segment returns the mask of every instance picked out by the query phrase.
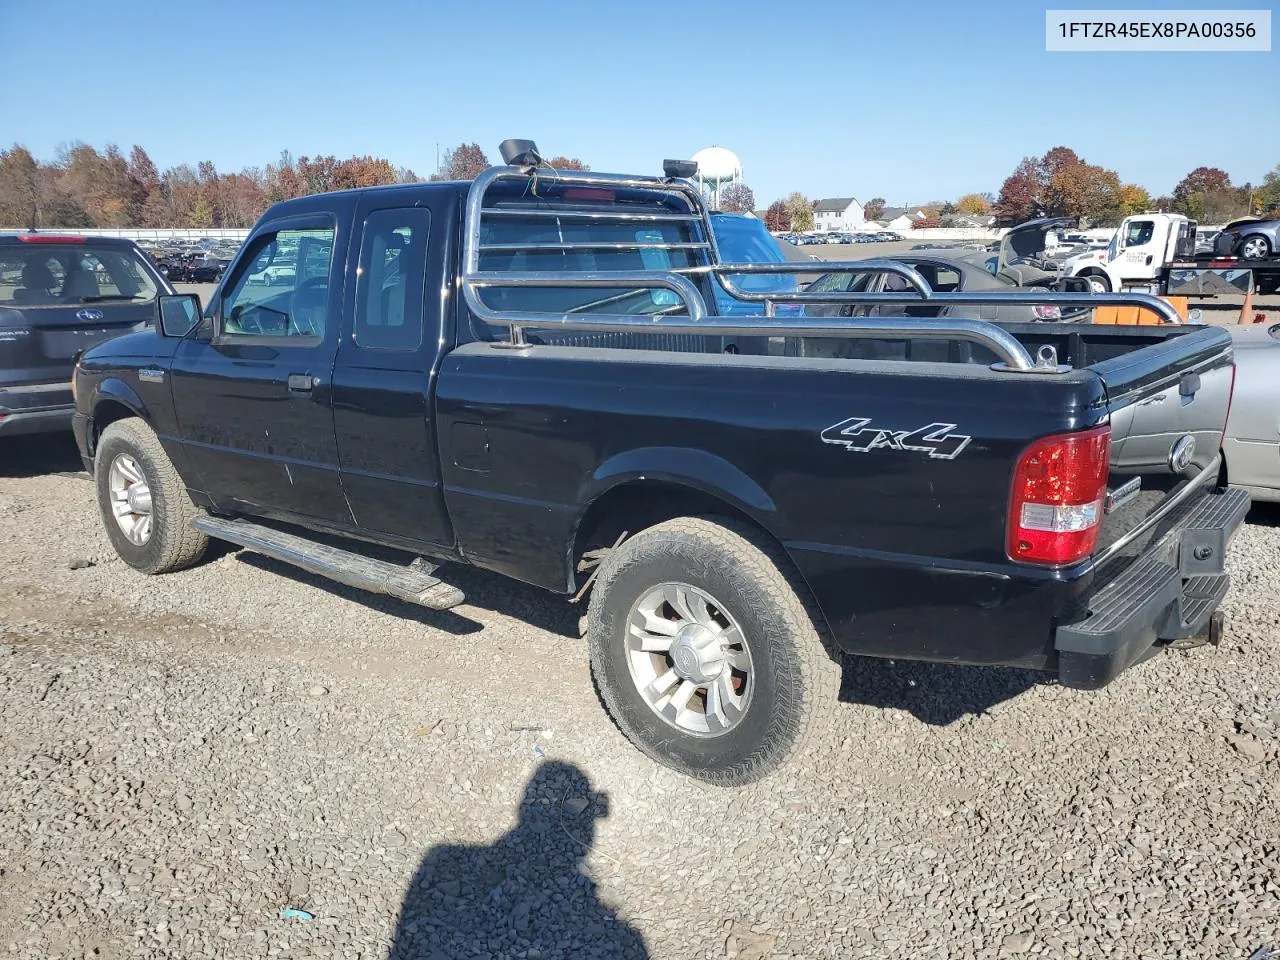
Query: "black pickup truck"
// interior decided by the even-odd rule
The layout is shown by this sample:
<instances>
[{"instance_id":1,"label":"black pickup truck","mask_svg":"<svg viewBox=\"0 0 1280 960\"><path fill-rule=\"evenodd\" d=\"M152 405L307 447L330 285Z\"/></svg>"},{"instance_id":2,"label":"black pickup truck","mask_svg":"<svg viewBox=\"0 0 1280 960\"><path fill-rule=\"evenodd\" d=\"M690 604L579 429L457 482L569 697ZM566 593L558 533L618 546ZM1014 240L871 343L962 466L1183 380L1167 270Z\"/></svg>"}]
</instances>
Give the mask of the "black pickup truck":
<instances>
[{"instance_id":1,"label":"black pickup truck","mask_svg":"<svg viewBox=\"0 0 1280 960\"><path fill-rule=\"evenodd\" d=\"M623 732L650 757L705 780L728 785L761 777L793 755L837 700L840 652L961 664L1011 665L1050 672L1069 687L1098 688L1161 646L1219 631L1226 543L1248 509L1247 495L1219 488L1219 449L1235 372L1226 331L1181 325L1114 327L957 319L777 316L777 304L936 301L947 306L1006 302L1165 304L1133 295L933 293L907 265L859 261L907 280L908 293L753 292L740 278L789 266L720 263L708 212L682 163L655 177L549 171L523 141L503 145L507 162L468 183L417 183L304 197L274 205L256 226L206 308L193 297L160 297L154 328L96 345L77 363L75 432L112 542L127 564L152 575L197 563L212 536L352 584L438 609L464 602L447 564L468 563L569 596L589 594L588 645L600 696ZM716 315L715 285L761 307L754 317Z\"/></svg>"}]
</instances>

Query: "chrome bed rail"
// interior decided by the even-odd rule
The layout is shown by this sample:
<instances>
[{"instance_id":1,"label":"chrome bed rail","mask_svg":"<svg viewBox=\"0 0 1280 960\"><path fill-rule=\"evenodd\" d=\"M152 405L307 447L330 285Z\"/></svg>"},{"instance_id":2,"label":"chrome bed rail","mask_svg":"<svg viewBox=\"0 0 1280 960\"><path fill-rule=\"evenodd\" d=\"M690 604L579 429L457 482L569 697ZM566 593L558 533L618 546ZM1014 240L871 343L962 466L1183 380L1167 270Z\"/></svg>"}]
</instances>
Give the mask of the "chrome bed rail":
<instances>
[{"instance_id":1,"label":"chrome bed rail","mask_svg":"<svg viewBox=\"0 0 1280 960\"><path fill-rule=\"evenodd\" d=\"M960 340L982 345L1001 359L996 369L1041 373L1064 372L1051 348L1042 348L1035 358L1018 339L995 323L973 318L928 318L777 317L777 304L978 306L1015 305L1055 305L1061 307L1138 306L1156 313L1165 323L1181 323L1174 307L1153 296L1134 294L933 292L922 276L910 265L890 260L736 263L721 262L710 213L693 183L678 179L577 171L562 173L541 168L498 166L485 171L473 181L466 200L461 285L466 304L477 320L509 328L510 340L502 346L527 348L524 328L606 332L699 334L733 336L804 336ZM483 217L516 217L638 223L700 223L703 240L673 243L645 241L482 243ZM676 304L647 313L547 312L498 310L485 303L480 292L486 289L531 287L667 290L676 296L686 315L670 316ZM483 206L489 187L502 180L523 181L535 197L539 184L667 192L684 198L690 212L581 211L522 206ZM706 254L709 263L663 270L527 271L480 270L482 252L676 250ZM899 276L912 289L901 292L760 292L744 290L731 278L735 275L820 273L875 273ZM763 314L749 319L711 315L701 291L689 277L708 274L734 299L763 305ZM628 294L592 302L595 307L627 298Z\"/></svg>"}]
</instances>

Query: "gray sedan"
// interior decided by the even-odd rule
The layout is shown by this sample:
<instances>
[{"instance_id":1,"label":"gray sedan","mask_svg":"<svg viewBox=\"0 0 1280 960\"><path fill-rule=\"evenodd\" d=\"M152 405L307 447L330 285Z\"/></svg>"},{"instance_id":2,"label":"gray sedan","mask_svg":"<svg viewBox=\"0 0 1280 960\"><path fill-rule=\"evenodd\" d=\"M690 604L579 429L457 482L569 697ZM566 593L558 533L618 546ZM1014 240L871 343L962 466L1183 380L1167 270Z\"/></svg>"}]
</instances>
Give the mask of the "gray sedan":
<instances>
[{"instance_id":1,"label":"gray sedan","mask_svg":"<svg viewBox=\"0 0 1280 960\"><path fill-rule=\"evenodd\" d=\"M1233 255L1245 260L1264 260L1280 252L1280 218L1265 219L1249 218L1232 222L1222 229L1215 238L1215 250L1220 255Z\"/></svg>"},{"instance_id":2,"label":"gray sedan","mask_svg":"<svg viewBox=\"0 0 1280 960\"><path fill-rule=\"evenodd\" d=\"M1235 351L1236 374L1232 402L1223 443L1226 479L1231 485L1243 488L1256 500L1280 502L1280 323L1231 327Z\"/></svg>"},{"instance_id":3,"label":"gray sedan","mask_svg":"<svg viewBox=\"0 0 1280 960\"><path fill-rule=\"evenodd\" d=\"M1045 288L1020 286L1007 276L991 273L987 261L996 259L994 255L976 251L965 254L959 251L949 252L945 255L907 253L889 258L915 268L934 292L973 291L1028 292ZM1015 322L1056 321L1064 317L1057 306L1008 304L959 307L908 304L900 306L817 305L806 307L805 314L811 316L900 316L925 317L954 316ZM911 290L906 281L899 276L874 273L842 273L825 273L806 288L806 292L893 292ZM1087 313L1078 314L1082 319Z\"/></svg>"}]
</instances>

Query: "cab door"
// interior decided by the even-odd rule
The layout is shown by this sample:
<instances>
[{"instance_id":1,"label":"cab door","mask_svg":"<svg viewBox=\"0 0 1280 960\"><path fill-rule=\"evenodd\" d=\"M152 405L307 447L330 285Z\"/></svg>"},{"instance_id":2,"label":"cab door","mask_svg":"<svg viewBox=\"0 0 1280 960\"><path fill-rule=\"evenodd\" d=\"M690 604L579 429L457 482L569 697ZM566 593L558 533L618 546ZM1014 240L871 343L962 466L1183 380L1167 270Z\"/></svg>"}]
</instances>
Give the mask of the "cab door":
<instances>
[{"instance_id":1,"label":"cab door","mask_svg":"<svg viewBox=\"0 0 1280 960\"><path fill-rule=\"evenodd\" d=\"M1152 279L1163 266L1163 252L1167 235L1167 226L1151 218L1133 218L1125 221L1121 227L1119 256L1112 266L1124 280Z\"/></svg>"},{"instance_id":2,"label":"cab door","mask_svg":"<svg viewBox=\"0 0 1280 960\"><path fill-rule=\"evenodd\" d=\"M262 224L249 239L210 306L212 325L180 343L171 366L172 391L183 444L209 495L222 510L350 525L350 515L342 495L330 397L330 378L338 336L344 258L333 253L346 247L337 219L331 212L297 216Z\"/></svg>"},{"instance_id":3,"label":"cab door","mask_svg":"<svg viewBox=\"0 0 1280 960\"><path fill-rule=\"evenodd\" d=\"M345 298L346 334L337 349L332 382L333 416L342 485L356 528L374 536L449 547L454 542L442 495L432 403L434 380L445 340L447 302L445 265L453 255L452 225L457 215L450 195L436 192L412 206L372 193L362 198L356 207L352 258L359 265Z\"/></svg>"}]
</instances>

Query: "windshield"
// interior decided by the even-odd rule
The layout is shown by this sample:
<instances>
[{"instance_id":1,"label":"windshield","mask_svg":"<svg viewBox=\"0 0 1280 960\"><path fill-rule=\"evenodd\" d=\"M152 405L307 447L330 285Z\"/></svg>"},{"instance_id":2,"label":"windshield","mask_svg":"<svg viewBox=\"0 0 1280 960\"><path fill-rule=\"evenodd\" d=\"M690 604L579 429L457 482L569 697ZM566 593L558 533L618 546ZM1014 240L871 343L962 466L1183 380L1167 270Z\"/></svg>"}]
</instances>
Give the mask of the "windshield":
<instances>
[{"instance_id":1,"label":"windshield","mask_svg":"<svg viewBox=\"0 0 1280 960\"><path fill-rule=\"evenodd\" d=\"M99 246L90 241L82 244L25 244L0 247L0 305L28 308L62 306L115 301L145 302L153 299L158 292L157 285L143 266L138 252L130 248Z\"/></svg>"},{"instance_id":2,"label":"windshield","mask_svg":"<svg viewBox=\"0 0 1280 960\"><path fill-rule=\"evenodd\" d=\"M1119 230L1112 237L1106 249L1107 253L1106 260L1110 261L1114 260L1118 254Z\"/></svg>"}]
</instances>

